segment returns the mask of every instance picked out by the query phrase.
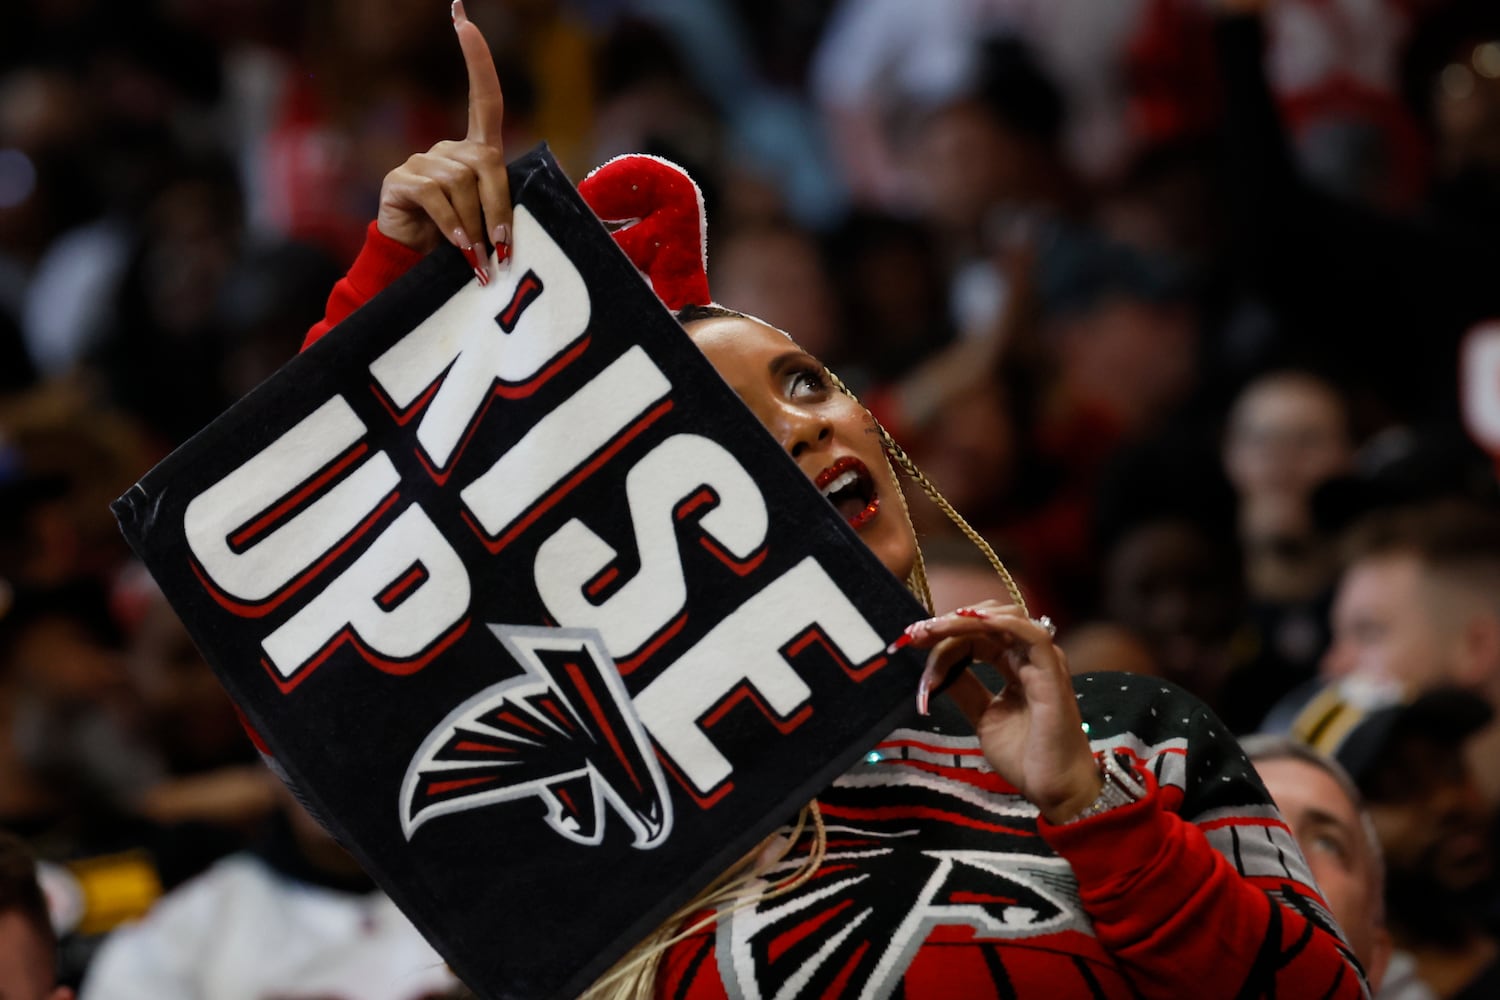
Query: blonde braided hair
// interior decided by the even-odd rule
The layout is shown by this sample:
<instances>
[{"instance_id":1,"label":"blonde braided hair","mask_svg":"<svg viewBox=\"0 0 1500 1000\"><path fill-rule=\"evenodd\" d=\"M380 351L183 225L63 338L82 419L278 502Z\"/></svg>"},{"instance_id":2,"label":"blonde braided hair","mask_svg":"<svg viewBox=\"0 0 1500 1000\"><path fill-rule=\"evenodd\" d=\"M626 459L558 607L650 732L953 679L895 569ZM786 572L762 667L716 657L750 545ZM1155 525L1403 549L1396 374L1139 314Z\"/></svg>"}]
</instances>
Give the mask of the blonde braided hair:
<instances>
[{"instance_id":1,"label":"blonde braided hair","mask_svg":"<svg viewBox=\"0 0 1500 1000\"><path fill-rule=\"evenodd\" d=\"M888 461L893 461L909 477L984 556L1002 581L1011 600L1026 613L1026 602L1019 587L988 541L961 515L907 454L885 427L871 413L871 419L877 431ZM918 544L913 572L920 577L922 591L913 590L932 612L931 596L926 581L925 562ZM837 375L830 370L825 369L830 380L838 389L869 412L869 410ZM897 490L909 524L911 520L904 494Z\"/></svg>"},{"instance_id":2,"label":"blonde braided hair","mask_svg":"<svg viewBox=\"0 0 1500 1000\"><path fill-rule=\"evenodd\" d=\"M580 1000L652 1000L660 962L667 949L737 911L796 890L815 875L826 855L827 837L819 805L815 799L803 807L788 837L773 836L758 846L667 919L581 995ZM782 864L810 825L814 838L807 857L787 875L765 887L764 874ZM707 908L714 911L677 930L686 921ZM774 845L777 853L769 858L762 858L767 848Z\"/></svg>"}]
</instances>

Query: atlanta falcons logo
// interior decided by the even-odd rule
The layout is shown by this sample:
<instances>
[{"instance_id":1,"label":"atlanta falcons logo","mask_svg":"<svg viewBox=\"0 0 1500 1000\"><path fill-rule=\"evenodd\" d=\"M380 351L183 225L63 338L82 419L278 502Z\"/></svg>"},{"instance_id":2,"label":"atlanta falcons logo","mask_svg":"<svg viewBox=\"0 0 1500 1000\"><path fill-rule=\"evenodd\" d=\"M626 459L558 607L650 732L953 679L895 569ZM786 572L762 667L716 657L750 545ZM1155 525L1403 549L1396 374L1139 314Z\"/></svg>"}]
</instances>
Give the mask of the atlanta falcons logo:
<instances>
[{"instance_id":1,"label":"atlanta falcons logo","mask_svg":"<svg viewBox=\"0 0 1500 1000\"><path fill-rule=\"evenodd\" d=\"M493 625L489 628L526 673L480 691L448 715L424 741L407 770L401 793L401 824L408 841L425 821L446 814L535 797L546 805L546 821L560 836L590 847L602 843L606 825L605 805L611 805L631 830L636 848L651 849L666 841L672 826L670 799L658 761L613 662L594 629Z\"/></svg>"},{"instance_id":2,"label":"atlanta falcons logo","mask_svg":"<svg viewBox=\"0 0 1500 1000\"><path fill-rule=\"evenodd\" d=\"M923 945L935 950L993 946L1024 939L1052 939L1069 931L1089 933L1070 898L1076 894L1071 872L1062 860L1027 854L971 850L920 850L918 831L831 825L824 871L799 891L737 912L720 929L721 953L741 957L756 986L745 990L745 1000L783 1000L804 995L859 997L868 1000L898 995L902 977Z\"/></svg>"}]
</instances>

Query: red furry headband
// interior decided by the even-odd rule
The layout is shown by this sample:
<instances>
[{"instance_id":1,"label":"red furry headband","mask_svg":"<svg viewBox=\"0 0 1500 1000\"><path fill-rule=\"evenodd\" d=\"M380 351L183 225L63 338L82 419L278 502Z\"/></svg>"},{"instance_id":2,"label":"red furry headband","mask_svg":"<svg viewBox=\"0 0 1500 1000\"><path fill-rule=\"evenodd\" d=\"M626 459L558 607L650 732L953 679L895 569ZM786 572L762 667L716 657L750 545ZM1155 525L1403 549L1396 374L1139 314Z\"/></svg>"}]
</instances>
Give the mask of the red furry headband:
<instances>
[{"instance_id":1,"label":"red furry headband","mask_svg":"<svg viewBox=\"0 0 1500 1000\"><path fill-rule=\"evenodd\" d=\"M706 272L706 219L701 191L684 169L662 158L644 154L626 154L612 159L592 170L577 186L587 204L612 232L613 238L644 276L663 303L674 313L688 305L706 305L711 302Z\"/></svg>"}]
</instances>

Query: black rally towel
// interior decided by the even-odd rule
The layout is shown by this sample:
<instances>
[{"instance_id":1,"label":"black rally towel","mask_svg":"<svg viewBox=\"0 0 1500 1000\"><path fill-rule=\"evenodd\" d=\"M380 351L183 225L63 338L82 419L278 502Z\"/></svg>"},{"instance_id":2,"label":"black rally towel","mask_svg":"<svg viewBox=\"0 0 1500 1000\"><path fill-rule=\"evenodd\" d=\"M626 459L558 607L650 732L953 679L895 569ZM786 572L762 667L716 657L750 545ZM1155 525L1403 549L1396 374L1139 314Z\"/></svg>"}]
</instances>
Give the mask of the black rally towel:
<instances>
[{"instance_id":1,"label":"black rally towel","mask_svg":"<svg viewBox=\"0 0 1500 1000\"><path fill-rule=\"evenodd\" d=\"M573 997L650 929L790 816L909 713L922 657L909 651L887 658L885 644L925 611L880 564L704 360L584 203L543 146L511 164L515 255L499 279L481 287L456 251L442 247L143 476L113 507L123 530L252 726L301 794L467 983L482 997Z\"/></svg>"}]
</instances>

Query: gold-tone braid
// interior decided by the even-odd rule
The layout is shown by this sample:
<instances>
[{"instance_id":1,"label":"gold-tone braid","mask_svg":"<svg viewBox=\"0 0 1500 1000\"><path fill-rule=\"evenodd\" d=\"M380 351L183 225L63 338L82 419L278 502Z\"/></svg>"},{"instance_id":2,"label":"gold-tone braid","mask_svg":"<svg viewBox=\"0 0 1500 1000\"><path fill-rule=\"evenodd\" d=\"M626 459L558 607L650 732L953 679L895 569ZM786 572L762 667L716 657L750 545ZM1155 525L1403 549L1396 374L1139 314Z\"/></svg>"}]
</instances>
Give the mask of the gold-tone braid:
<instances>
[{"instance_id":1,"label":"gold-tone braid","mask_svg":"<svg viewBox=\"0 0 1500 1000\"><path fill-rule=\"evenodd\" d=\"M929 614L935 613L934 604L926 571L925 560L919 544L914 544L914 556L913 565L905 582L908 588L916 597ZM899 486L900 480L892 463L892 456L890 450L883 447L883 457L891 477L891 481L898 484L897 493L903 515L916 543L916 530L904 492ZM841 391L848 393L847 388L830 372L830 377L838 384ZM874 421L884 440L887 436L878 421Z\"/></svg>"},{"instance_id":2,"label":"gold-tone braid","mask_svg":"<svg viewBox=\"0 0 1500 1000\"><path fill-rule=\"evenodd\" d=\"M894 461L909 478L916 483L944 514L984 556L1002 581L1012 601L1029 617L1026 603L1019 587L988 541L975 529L965 519L918 467L881 423L871 414L888 461ZM929 609L933 610L925 569L925 563L918 543L912 576L907 583ZM858 403L858 398L837 375L830 370L827 374L832 383L842 392ZM904 495L900 497L909 524L911 520Z\"/></svg>"}]
</instances>

